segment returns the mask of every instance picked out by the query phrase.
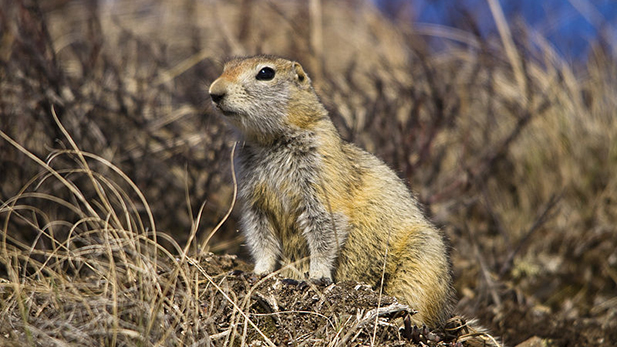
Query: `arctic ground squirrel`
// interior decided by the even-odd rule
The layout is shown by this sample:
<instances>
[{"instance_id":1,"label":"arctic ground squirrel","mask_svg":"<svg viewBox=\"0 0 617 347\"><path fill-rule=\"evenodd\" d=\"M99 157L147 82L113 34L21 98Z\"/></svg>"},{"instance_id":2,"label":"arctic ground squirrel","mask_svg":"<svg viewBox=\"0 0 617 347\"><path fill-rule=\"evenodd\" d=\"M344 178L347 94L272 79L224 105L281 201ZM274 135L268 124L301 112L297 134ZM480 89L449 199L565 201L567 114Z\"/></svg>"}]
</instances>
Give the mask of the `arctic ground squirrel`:
<instances>
[{"instance_id":1,"label":"arctic ground squirrel","mask_svg":"<svg viewBox=\"0 0 617 347\"><path fill-rule=\"evenodd\" d=\"M233 59L226 63L222 75L211 84L209 92L214 105L239 132L243 141L237 159L239 196L242 201L241 228L255 263L254 273L265 274L283 267L288 277L319 279L330 281L353 280L367 283L377 288L383 283L385 293L394 296L417 311L411 318L413 324L440 328L450 316L455 302L447 237L425 217L418 202L402 180L383 162L360 148L342 139L313 88L310 79L299 63L274 56L258 56Z\"/></svg>"}]
</instances>

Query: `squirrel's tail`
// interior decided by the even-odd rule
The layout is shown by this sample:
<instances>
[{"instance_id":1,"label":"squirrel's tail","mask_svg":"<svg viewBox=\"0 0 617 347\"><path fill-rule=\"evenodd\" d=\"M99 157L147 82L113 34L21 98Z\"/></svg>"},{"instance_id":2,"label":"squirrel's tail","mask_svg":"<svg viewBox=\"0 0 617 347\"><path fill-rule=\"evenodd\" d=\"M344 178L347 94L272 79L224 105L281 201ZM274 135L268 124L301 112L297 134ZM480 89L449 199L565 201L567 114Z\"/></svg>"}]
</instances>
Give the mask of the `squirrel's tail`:
<instances>
[{"instance_id":1,"label":"squirrel's tail","mask_svg":"<svg viewBox=\"0 0 617 347\"><path fill-rule=\"evenodd\" d=\"M458 315L451 318L447 321L444 329L449 340L460 343L466 347L503 347L500 341L489 333L487 329L481 326L476 319L467 319L459 315Z\"/></svg>"}]
</instances>

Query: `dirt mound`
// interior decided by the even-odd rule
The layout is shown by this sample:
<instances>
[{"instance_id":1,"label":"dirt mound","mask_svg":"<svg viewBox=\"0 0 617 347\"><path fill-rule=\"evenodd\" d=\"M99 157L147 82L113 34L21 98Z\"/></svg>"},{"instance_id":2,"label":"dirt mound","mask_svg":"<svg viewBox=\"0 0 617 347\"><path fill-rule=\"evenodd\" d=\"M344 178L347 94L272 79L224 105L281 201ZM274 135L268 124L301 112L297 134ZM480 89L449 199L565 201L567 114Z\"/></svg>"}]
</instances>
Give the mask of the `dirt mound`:
<instances>
[{"instance_id":1,"label":"dirt mound","mask_svg":"<svg viewBox=\"0 0 617 347\"><path fill-rule=\"evenodd\" d=\"M430 331L424 327L405 327L405 317L414 313L412 309L397 302L395 298L380 294L367 285L351 281L336 283L325 283L321 281L300 281L283 278L277 274L261 277L245 271L248 265L233 256L218 256L210 254L199 261L209 273L224 273L217 278L218 287L211 289L206 296L213 305L204 305L204 315L212 317L220 332L210 335L212 341L225 340L222 345L233 344L234 335L239 334L250 345L261 345L265 335L276 345L297 345L323 346L335 344L358 346L370 345L389 346L400 346L412 343L434 346L455 345L456 334L448 334L444 331ZM262 331L259 332L244 321L247 316ZM227 295L233 296L237 305L232 304ZM244 313L240 315L233 308L240 307Z\"/></svg>"}]
</instances>

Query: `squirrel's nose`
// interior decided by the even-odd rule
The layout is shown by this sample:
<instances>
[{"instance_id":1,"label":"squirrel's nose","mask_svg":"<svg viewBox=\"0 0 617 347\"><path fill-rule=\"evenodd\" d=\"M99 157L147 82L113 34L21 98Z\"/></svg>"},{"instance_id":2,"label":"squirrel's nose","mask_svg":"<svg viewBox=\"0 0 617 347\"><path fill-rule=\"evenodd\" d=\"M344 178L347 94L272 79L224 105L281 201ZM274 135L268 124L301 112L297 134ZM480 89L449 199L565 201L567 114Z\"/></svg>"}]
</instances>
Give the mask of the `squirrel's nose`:
<instances>
[{"instance_id":1,"label":"squirrel's nose","mask_svg":"<svg viewBox=\"0 0 617 347\"><path fill-rule=\"evenodd\" d=\"M210 96L213 102L217 104L222 100L225 95L226 94L218 94L210 93Z\"/></svg>"},{"instance_id":2,"label":"squirrel's nose","mask_svg":"<svg viewBox=\"0 0 617 347\"><path fill-rule=\"evenodd\" d=\"M213 102L216 104L220 103L225 96L226 95L228 82L224 79L223 78L219 78L213 82L209 89L209 93Z\"/></svg>"}]
</instances>

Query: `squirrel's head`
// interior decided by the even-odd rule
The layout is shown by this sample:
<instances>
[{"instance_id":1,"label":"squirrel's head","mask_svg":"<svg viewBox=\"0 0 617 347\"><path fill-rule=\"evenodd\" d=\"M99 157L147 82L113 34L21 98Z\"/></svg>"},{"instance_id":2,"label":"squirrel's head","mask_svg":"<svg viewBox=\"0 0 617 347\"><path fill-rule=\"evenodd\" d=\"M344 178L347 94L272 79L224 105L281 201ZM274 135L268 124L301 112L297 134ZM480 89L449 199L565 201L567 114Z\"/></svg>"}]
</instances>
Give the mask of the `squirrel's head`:
<instances>
[{"instance_id":1,"label":"squirrel's head","mask_svg":"<svg viewBox=\"0 0 617 347\"><path fill-rule=\"evenodd\" d=\"M288 131L290 125L298 123L298 113L303 113L305 118L309 104L319 103L311 85L311 81L299 63L276 57L263 55L251 57L233 59L226 63L222 75L211 84L209 91L213 104L226 118L230 122L246 135L253 138L266 137L270 138L284 132Z\"/></svg>"}]
</instances>

